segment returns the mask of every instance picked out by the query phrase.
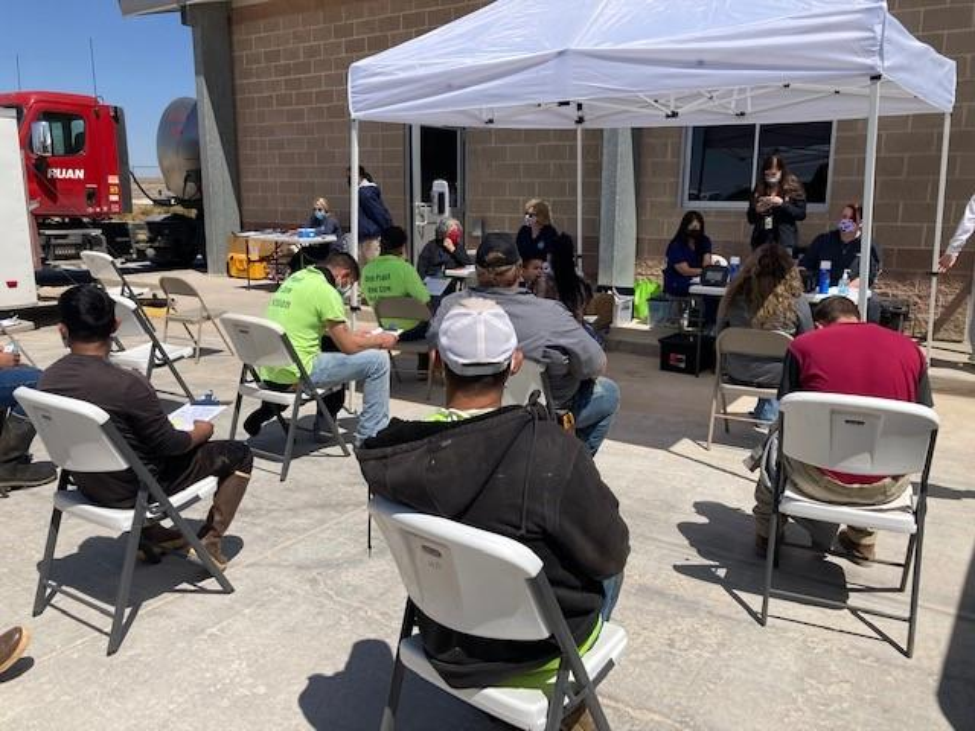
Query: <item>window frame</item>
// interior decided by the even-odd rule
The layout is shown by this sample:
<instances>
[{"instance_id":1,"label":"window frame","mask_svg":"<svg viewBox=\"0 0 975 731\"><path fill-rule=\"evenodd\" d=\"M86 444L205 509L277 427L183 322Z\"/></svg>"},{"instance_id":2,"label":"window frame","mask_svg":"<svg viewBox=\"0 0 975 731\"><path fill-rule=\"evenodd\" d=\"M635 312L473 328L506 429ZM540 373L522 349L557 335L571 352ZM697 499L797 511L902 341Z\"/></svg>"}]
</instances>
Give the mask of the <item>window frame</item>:
<instances>
[{"instance_id":1,"label":"window frame","mask_svg":"<svg viewBox=\"0 0 975 731\"><path fill-rule=\"evenodd\" d=\"M689 188L693 147L693 132L696 126L690 126L683 129L682 142L683 146L682 165L678 195L678 205L684 209L692 209L722 211L746 211L749 205L748 201L706 201L689 199ZM831 125L828 160L828 170L825 199L823 203L807 202L807 212L812 213L828 213L832 197L834 163L837 133L837 124L835 120L809 120L820 122L829 122ZM755 180L760 162L759 157L761 134L761 127L766 123L749 123L755 129L751 180Z\"/></svg>"},{"instance_id":2,"label":"window frame","mask_svg":"<svg viewBox=\"0 0 975 731\"><path fill-rule=\"evenodd\" d=\"M73 111L66 111L59 109L41 109L35 118L38 121L46 121L52 128L52 147L54 138L53 125L50 119L45 118L49 115L57 116L71 119L66 126L62 126L62 130L67 129L72 138L71 127L74 121L81 121L85 138L84 144L81 150L77 152L54 153L51 157L62 157L66 158L83 157L87 154L88 138L89 120L84 114Z\"/></svg>"}]
</instances>

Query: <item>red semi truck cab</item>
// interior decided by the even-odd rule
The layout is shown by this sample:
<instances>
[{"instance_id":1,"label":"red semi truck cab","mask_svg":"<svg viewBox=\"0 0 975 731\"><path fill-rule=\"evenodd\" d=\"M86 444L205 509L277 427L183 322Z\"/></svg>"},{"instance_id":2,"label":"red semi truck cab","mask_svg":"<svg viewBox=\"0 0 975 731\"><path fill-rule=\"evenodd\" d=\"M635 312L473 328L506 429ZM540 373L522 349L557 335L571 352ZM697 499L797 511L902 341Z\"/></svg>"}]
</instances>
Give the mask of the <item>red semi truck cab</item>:
<instances>
[{"instance_id":1,"label":"red semi truck cab","mask_svg":"<svg viewBox=\"0 0 975 731\"><path fill-rule=\"evenodd\" d=\"M55 218L100 221L118 214L131 212L132 207L124 116L122 108L102 103L96 97L66 93L25 91L0 95L0 107L14 108L17 112L20 143L25 158L29 197L34 218L41 222Z\"/></svg>"}]
</instances>

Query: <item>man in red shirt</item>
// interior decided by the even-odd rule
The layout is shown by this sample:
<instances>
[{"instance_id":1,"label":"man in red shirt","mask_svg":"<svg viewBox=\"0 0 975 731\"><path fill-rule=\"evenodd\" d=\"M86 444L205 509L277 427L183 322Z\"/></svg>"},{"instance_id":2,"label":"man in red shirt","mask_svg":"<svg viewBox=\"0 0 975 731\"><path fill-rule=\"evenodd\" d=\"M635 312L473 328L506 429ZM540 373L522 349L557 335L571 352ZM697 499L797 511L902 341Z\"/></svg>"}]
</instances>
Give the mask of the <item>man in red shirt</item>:
<instances>
[{"instance_id":1,"label":"man in red shirt","mask_svg":"<svg viewBox=\"0 0 975 731\"><path fill-rule=\"evenodd\" d=\"M913 341L898 333L875 324L861 322L856 305L846 297L829 297L820 304L813 313L817 329L795 339L787 350L778 398L797 391L813 391L874 397L933 405L924 355ZM899 497L910 485L910 476L863 476L819 469L785 458L785 463L791 487L820 501L868 505L884 504ZM775 447L771 438L762 459L765 466L755 489L756 550L764 557L767 546L771 510ZM840 531L837 541L856 560L874 559L876 538L873 531L850 526Z\"/></svg>"}]
</instances>

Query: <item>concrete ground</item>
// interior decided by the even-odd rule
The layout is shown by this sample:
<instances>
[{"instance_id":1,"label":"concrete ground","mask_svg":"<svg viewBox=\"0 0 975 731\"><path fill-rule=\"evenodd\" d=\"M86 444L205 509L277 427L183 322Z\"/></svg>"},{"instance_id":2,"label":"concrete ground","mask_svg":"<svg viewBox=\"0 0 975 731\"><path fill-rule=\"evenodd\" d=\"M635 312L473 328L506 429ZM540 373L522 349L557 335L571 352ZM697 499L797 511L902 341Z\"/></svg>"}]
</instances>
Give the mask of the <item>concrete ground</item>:
<instances>
[{"instance_id":1,"label":"concrete ground","mask_svg":"<svg viewBox=\"0 0 975 731\"><path fill-rule=\"evenodd\" d=\"M757 625L763 564L754 557L750 510L753 479L741 460L760 437L741 424L704 450L711 379L663 373L651 357L614 351L609 369L625 394L621 413L596 463L619 498L631 532L632 552L616 617L630 635L626 654L600 690L614 729L904 728L975 729L975 480L972 469L975 374L956 365L937 370L937 408L943 423L932 477L917 649L910 661L893 646L903 641L905 625L808 605L774 600L768 628ZM33 620L30 611L54 487L17 492L0 502L0 625L27 623L35 636L27 657L0 679L0 729L112 728L377 729L388 683L405 594L381 537L371 557L366 550L365 488L355 460L306 442L286 484L278 482L274 464L261 460L228 542L235 557L228 574L237 592L222 596L199 568L175 558L137 569L132 605L140 610L118 654L106 658L108 619L64 596ZM112 602L123 545L119 537L75 520L64 520L54 576L103 603ZM776 581L789 588L804 587L834 599L860 594L862 583L891 586L897 573L787 549ZM405 686L401 729L490 729L503 727L413 679ZM181 362L180 369L196 392L212 389L225 401L232 396L238 367L211 331L202 363ZM259 315L270 295L233 281L190 273L213 306ZM419 418L432 408L412 373L393 386L392 414ZM56 331L49 325L20 339L43 366L63 353ZM876 607L900 610L906 597L888 593L860 599ZM884 557L896 559L905 542L885 534L879 544ZM217 435L229 433L229 411L217 421ZM153 378L162 390L175 386L167 373Z\"/></svg>"}]
</instances>

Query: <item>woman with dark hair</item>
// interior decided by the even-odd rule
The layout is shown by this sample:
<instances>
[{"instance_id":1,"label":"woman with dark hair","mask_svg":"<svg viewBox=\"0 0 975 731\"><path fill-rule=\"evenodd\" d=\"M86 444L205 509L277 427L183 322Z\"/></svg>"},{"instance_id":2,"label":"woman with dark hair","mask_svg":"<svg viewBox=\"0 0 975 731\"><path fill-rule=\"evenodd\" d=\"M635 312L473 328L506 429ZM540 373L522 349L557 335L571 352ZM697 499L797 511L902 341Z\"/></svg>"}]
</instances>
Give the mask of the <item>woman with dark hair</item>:
<instances>
[{"instance_id":1,"label":"woman with dark hair","mask_svg":"<svg viewBox=\"0 0 975 731\"><path fill-rule=\"evenodd\" d=\"M776 242L793 254L799 243L797 222L806 219L806 196L802 184L797 177L789 172L783 158L776 153L767 157L762 163L762 174L753 191L747 213L748 222L752 224L751 246L753 250L764 244Z\"/></svg>"},{"instance_id":2,"label":"woman with dark hair","mask_svg":"<svg viewBox=\"0 0 975 731\"><path fill-rule=\"evenodd\" d=\"M775 243L759 246L744 263L742 269L729 285L719 305L717 323L718 333L726 327L741 327L784 332L790 335L797 335L813 329L813 321L809 305L803 295L803 287L798 268L787 250ZM728 355L724 365L726 374L736 382L759 387L777 387L781 381L783 364L781 359L757 358L739 355ZM762 421L773 422L778 416L778 401L761 398L751 416Z\"/></svg>"},{"instance_id":3,"label":"woman with dark hair","mask_svg":"<svg viewBox=\"0 0 975 731\"><path fill-rule=\"evenodd\" d=\"M712 242L706 235L703 216L698 211L689 211L683 216L678 229L667 248L666 255L666 266L664 272L664 289L667 294L678 296L687 296L692 278L700 276L702 269L711 264Z\"/></svg>"},{"instance_id":4,"label":"woman with dark hair","mask_svg":"<svg viewBox=\"0 0 975 731\"><path fill-rule=\"evenodd\" d=\"M584 323L584 312L592 296L592 288L577 272L575 265L575 252L573 240L569 235L563 233L554 238L549 247L549 262L551 270L544 291L544 297L561 301L577 321Z\"/></svg>"},{"instance_id":5,"label":"woman with dark hair","mask_svg":"<svg viewBox=\"0 0 975 731\"><path fill-rule=\"evenodd\" d=\"M844 272L849 271L851 289L857 289L859 285L862 209L858 203L852 202L844 205L835 229L816 237L800 260L800 266L814 277L818 272L823 261L830 262L830 286L837 286ZM872 287L881 267L879 249L875 240L871 245L868 286Z\"/></svg>"}]
</instances>

